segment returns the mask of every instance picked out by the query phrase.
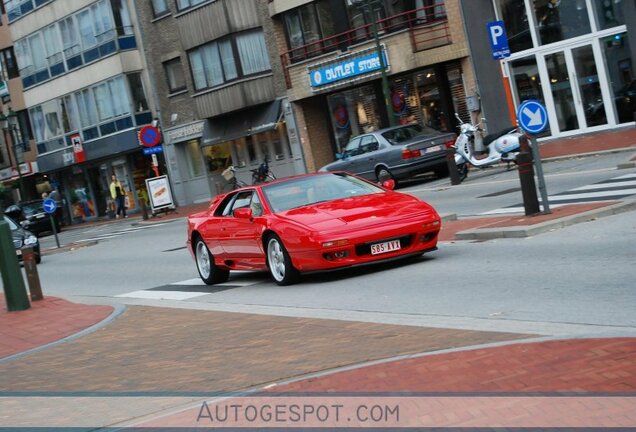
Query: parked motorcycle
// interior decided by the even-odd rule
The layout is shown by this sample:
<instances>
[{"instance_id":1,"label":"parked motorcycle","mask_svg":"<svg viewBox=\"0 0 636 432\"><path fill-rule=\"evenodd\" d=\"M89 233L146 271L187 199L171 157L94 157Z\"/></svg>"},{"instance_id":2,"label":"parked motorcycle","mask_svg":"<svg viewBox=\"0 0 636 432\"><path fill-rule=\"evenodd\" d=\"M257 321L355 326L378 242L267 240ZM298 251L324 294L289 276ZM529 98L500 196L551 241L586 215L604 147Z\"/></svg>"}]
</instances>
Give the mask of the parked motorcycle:
<instances>
[{"instance_id":1,"label":"parked motorcycle","mask_svg":"<svg viewBox=\"0 0 636 432\"><path fill-rule=\"evenodd\" d=\"M487 135L483 140L483 145L488 147L488 154L485 158L477 159L474 153L474 146L475 134L484 130L481 127L481 123L474 125L463 122L456 112L455 115L460 123L460 132L454 144L455 152L455 161L459 173L460 181L462 181L467 177L468 169L468 164L481 168L494 165L502 161L510 163L516 163L516 156L519 154L520 146L519 140L522 135L517 128L512 129L508 128L499 132Z\"/></svg>"},{"instance_id":2,"label":"parked motorcycle","mask_svg":"<svg viewBox=\"0 0 636 432\"><path fill-rule=\"evenodd\" d=\"M252 184L258 184L277 179L272 172L269 167L269 159L266 155L262 164L256 169L251 169L252 175Z\"/></svg>"}]
</instances>

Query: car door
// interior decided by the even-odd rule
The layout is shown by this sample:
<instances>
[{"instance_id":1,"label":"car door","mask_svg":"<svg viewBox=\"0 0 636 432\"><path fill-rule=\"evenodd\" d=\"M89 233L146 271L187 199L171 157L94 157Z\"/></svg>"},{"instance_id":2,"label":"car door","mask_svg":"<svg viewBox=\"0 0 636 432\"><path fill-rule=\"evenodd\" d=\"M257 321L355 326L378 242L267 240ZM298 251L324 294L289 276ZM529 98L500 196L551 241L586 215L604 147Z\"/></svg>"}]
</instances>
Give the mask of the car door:
<instances>
[{"instance_id":1,"label":"car door","mask_svg":"<svg viewBox=\"0 0 636 432\"><path fill-rule=\"evenodd\" d=\"M360 176L370 180L375 180L375 166L377 165L379 156L379 144L374 135L366 135L361 137L360 148L360 155L355 159L356 169L356 174L360 175Z\"/></svg>"},{"instance_id":2,"label":"car door","mask_svg":"<svg viewBox=\"0 0 636 432\"><path fill-rule=\"evenodd\" d=\"M331 164L330 171L341 171L354 172L352 169L352 159L359 153L360 137L356 137L347 144L343 150L341 160Z\"/></svg>"},{"instance_id":3,"label":"car door","mask_svg":"<svg viewBox=\"0 0 636 432\"><path fill-rule=\"evenodd\" d=\"M263 225L253 220L263 214L263 207L255 190L246 190L238 193L233 201L229 211L224 217L222 229L221 244L226 259L235 261L239 264L242 262L264 261L264 257L260 241ZM252 209L253 219L248 219L238 218L234 216L234 211L240 208L245 208L248 207Z\"/></svg>"}]
</instances>

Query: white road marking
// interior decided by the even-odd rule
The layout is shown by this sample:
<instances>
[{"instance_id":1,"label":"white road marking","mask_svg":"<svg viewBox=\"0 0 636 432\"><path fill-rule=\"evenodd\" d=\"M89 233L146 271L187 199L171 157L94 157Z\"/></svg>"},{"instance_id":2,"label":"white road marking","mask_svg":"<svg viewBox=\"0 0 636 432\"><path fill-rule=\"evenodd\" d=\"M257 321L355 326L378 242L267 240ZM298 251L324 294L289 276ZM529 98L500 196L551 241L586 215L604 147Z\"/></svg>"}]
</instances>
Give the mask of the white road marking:
<instances>
[{"instance_id":1,"label":"white road marking","mask_svg":"<svg viewBox=\"0 0 636 432\"><path fill-rule=\"evenodd\" d=\"M191 292L173 291L142 290L132 292L118 295L114 297L127 297L147 299L154 299L159 300L163 299L170 300L186 300L192 298L204 296L210 293Z\"/></svg>"}]
</instances>

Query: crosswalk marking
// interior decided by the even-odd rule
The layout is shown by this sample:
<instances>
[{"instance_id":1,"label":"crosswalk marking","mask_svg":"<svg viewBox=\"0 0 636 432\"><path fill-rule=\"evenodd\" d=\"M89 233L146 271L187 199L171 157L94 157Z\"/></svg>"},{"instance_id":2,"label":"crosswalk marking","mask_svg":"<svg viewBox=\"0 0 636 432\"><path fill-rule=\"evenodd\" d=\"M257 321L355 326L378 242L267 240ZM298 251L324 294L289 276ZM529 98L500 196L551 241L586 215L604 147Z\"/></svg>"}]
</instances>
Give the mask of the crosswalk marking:
<instances>
[{"instance_id":1,"label":"crosswalk marking","mask_svg":"<svg viewBox=\"0 0 636 432\"><path fill-rule=\"evenodd\" d=\"M233 289L243 288L262 283L267 280L266 276L254 278L243 279L239 277L231 279L226 282L213 285L207 285L199 278L185 280L172 283L168 285L125 293L115 296L118 297L163 300L186 300ZM256 274L253 272L233 271L232 274L238 274L245 273Z\"/></svg>"},{"instance_id":2,"label":"crosswalk marking","mask_svg":"<svg viewBox=\"0 0 636 432\"><path fill-rule=\"evenodd\" d=\"M163 291L143 290L140 290L118 295L115 297L128 297L145 299L168 300L185 300L197 297L208 295L208 293L193 292L173 291Z\"/></svg>"},{"instance_id":3,"label":"crosswalk marking","mask_svg":"<svg viewBox=\"0 0 636 432\"><path fill-rule=\"evenodd\" d=\"M619 200L636 194L636 178L636 174L626 174L596 183L575 188L563 192L548 196L548 201L551 207L555 208L570 204L575 204ZM524 208L523 204L517 204L481 213L479 215L490 215L503 214L524 213Z\"/></svg>"},{"instance_id":4,"label":"crosswalk marking","mask_svg":"<svg viewBox=\"0 0 636 432\"><path fill-rule=\"evenodd\" d=\"M97 234L92 237L88 238L79 239L75 241L76 243L89 242L104 240L115 238L120 236L134 232L148 229L152 228L156 228L167 224L167 221L162 223L158 223L147 225L134 226L130 228L125 228L110 232L106 232L103 234ZM84 233L90 232L93 234L94 230L89 230Z\"/></svg>"}]
</instances>

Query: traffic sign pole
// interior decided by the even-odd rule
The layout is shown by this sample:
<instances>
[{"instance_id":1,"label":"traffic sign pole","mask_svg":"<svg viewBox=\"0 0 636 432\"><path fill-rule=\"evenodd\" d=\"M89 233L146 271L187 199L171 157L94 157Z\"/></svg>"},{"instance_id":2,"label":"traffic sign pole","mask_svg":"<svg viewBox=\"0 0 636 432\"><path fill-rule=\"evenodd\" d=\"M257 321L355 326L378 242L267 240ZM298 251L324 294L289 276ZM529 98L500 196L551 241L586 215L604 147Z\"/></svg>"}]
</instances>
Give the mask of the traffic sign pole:
<instances>
[{"instance_id":1,"label":"traffic sign pole","mask_svg":"<svg viewBox=\"0 0 636 432\"><path fill-rule=\"evenodd\" d=\"M549 206L547 190L544 177L540 155L538 149L538 144L535 135L542 132L548 126L548 118L546 109L542 104L534 100L527 100L520 105L517 112L517 116L519 125L524 131L530 135L531 139L531 149L536 170L538 183L543 207L543 213L547 214L551 213Z\"/></svg>"},{"instance_id":2,"label":"traffic sign pole","mask_svg":"<svg viewBox=\"0 0 636 432\"><path fill-rule=\"evenodd\" d=\"M57 204L55 200L49 198L43 201L43 208L45 212L49 214L50 221L52 230L54 234L57 246L57 248L60 248L60 245L57 231L54 220L53 215L57 208Z\"/></svg>"}]
</instances>

